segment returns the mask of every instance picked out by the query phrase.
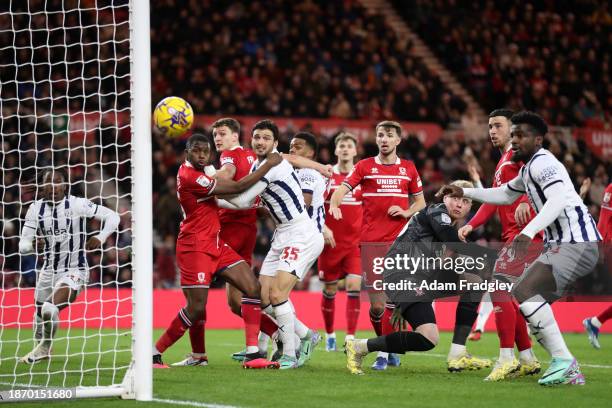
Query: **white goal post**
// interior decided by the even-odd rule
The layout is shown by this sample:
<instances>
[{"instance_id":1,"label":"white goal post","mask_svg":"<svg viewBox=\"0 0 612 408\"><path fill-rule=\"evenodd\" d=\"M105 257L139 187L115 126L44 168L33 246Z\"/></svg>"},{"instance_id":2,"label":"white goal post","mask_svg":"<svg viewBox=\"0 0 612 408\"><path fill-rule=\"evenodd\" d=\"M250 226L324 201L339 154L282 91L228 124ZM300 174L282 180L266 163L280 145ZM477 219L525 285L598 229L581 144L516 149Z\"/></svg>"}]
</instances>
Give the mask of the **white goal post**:
<instances>
[{"instance_id":1,"label":"white goal post","mask_svg":"<svg viewBox=\"0 0 612 408\"><path fill-rule=\"evenodd\" d=\"M19 390L51 390L68 389L78 398L115 396L143 401L152 400L152 276L153 268L150 20L149 0L4 0L0 2L0 179L0 203L2 243L0 250L0 393ZM52 293L73 283L81 290L68 306L54 304ZM87 249L110 219L101 215L109 213L120 221L98 249ZM44 186L43 182L58 188L56 175L64 179L61 196ZM35 233L25 235L26 223ZM44 352L38 347L45 342Z\"/></svg>"}]
</instances>

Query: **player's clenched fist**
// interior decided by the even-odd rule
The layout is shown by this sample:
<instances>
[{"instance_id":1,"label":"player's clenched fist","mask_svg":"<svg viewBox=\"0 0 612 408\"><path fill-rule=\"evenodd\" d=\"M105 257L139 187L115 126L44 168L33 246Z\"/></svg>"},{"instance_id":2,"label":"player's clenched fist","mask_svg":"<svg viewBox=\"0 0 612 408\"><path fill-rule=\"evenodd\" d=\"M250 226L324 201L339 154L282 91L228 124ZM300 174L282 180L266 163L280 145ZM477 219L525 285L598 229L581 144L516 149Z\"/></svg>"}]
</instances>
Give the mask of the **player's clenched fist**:
<instances>
[{"instance_id":1,"label":"player's clenched fist","mask_svg":"<svg viewBox=\"0 0 612 408\"><path fill-rule=\"evenodd\" d=\"M272 165L275 166L281 163L283 159L281 155L279 153L275 152L271 152L266 156L266 160Z\"/></svg>"}]
</instances>

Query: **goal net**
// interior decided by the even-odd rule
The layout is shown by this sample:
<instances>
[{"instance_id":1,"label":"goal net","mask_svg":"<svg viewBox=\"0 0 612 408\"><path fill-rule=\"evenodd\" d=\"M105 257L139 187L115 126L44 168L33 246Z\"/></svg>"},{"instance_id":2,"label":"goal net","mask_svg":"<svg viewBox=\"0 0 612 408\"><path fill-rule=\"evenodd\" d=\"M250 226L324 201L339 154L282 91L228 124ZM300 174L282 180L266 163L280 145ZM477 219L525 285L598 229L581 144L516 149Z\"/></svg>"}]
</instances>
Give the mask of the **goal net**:
<instances>
[{"instance_id":1,"label":"goal net","mask_svg":"<svg viewBox=\"0 0 612 408\"><path fill-rule=\"evenodd\" d=\"M150 264L146 267L150 237L144 221L137 223L134 214L147 215L146 206L152 205L147 192L147 172L133 167L134 163L146 164L138 154L149 154L150 110L150 97L147 93L149 73L135 75L136 69L148 66L148 2L121 0L6 0L0 2L0 57L1 213L2 244L0 258L0 390L72 388L77 396L120 396L150 399L150 312L135 319L138 307L150 307ZM119 215L119 222L99 248L91 248L89 243L109 220L100 216L102 206ZM75 299L67 306L59 304L60 296L53 294L72 286L81 288ZM20 244L29 225L34 225L31 251L24 251ZM146 363L135 358L146 343L149 357ZM48 304L59 307L59 315L43 313ZM38 347L43 342L51 348L47 354ZM135 14L144 14L146 18L135 24ZM135 369L141 370L139 387L134 374ZM141 306L136 305L138 297L147 294ZM140 57L134 52L142 38ZM31 206L33 218L25 219Z\"/></svg>"}]
</instances>

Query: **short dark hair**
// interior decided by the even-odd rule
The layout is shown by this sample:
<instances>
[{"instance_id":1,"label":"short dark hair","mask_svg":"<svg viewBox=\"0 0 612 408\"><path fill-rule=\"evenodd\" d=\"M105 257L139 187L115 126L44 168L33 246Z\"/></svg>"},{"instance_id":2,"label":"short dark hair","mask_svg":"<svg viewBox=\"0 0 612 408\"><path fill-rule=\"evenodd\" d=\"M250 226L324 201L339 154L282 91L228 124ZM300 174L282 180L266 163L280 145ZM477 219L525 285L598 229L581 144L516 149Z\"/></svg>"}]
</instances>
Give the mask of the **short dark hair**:
<instances>
[{"instance_id":1,"label":"short dark hair","mask_svg":"<svg viewBox=\"0 0 612 408\"><path fill-rule=\"evenodd\" d=\"M236 119L232 118L220 118L213 123L211 127L212 129L219 128L223 126L227 126L232 132L240 134L240 124Z\"/></svg>"},{"instance_id":2,"label":"short dark hair","mask_svg":"<svg viewBox=\"0 0 612 408\"><path fill-rule=\"evenodd\" d=\"M200 142L210 145L208 146L212 146L212 144L210 140L206 135L199 133L193 133L188 139L186 143L186 149L191 149L194 143L199 142Z\"/></svg>"},{"instance_id":3,"label":"short dark hair","mask_svg":"<svg viewBox=\"0 0 612 408\"><path fill-rule=\"evenodd\" d=\"M401 137L402 131L401 126L398 122L394 121L386 120L377 124L375 129L376 131L381 127L386 128L390 128L395 129L399 137Z\"/></svg>"},{"instance_id":4,"label":"short dark hair","mask_svg":"<svg viewBox=\"0 0 612 408\"><path fill-rule=\"evenodd\" d=\"M264 119L259 121L253 126L252 131L252 135L255 131L256 130L260 130L260 129L264 130L266 129L271 131L273 135L274 140L278 142L279 136L279 131L277 126L272 120L268 119Z\"/></svg>"},{"instance_id":5,"label":"short dark hair","mask_svg":"<svg viewBox=\"0 0 612 408\"><path fill-rule=\"evenodd\" d=\"M510 109L502 108L500 109L496 109L490 112L488 117L490 118L500 116L502 116L510 120L514 114L514 111Z\"/></svg>"},{"instance_id":6,"label":"short dark hair","mask_svg":"<svg viewBox=\"0 0 612 408\"><path fill-rule=\"evenodd\" d=\"M522 111L512 116L511 119L513 125L522 124L528 124L535 130L537 134L541 136L545 136L548 131L548 127L546 123L542 117L536 113L528 111Z\"/></svg>"},{"instance_id":7,"label":"short dark hair","mask_svg":"<svg viewBox=\"0 0 612 408\"><path fill-rule=\"evenodd\" d=\"M310 146L314 153L314 157L318 156L317 155L318 149L318 144L315 136L311 133L302 131L297 133L292 137L304 140L306 144Z\"/></svg>"}]
</instances>

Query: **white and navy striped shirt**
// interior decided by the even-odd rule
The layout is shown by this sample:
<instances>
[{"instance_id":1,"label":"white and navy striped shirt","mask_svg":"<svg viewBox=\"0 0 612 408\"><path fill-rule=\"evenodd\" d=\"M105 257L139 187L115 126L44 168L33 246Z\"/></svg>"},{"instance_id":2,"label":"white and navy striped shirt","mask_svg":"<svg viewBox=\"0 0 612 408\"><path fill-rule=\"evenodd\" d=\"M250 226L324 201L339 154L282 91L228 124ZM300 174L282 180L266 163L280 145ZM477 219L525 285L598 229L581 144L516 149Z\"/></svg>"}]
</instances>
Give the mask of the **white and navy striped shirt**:
<instances>
[{"instance_id":1,"label":"white and navy striped shirt","mask_svg":"<svg viewBox=\"0 0 612 408\"><path fill-rule=\"evenodd\" d=\"M548 150L542 148L521 168L519 176L507 183L509 189L516 192L526 193L532 206L536 212L540 212L547 200L561 200L564 205L563 210L555 221L544 229L547 242L569 243L584 242L595 242L601 240L601 236L592 217L575 189L567 171L561 162ZM548 189L558 183L562 184L563 196L549 196Z\"/></svg>"},{"instance_id":2,"label":"white and navy striped shirt","mask_svg":"<svg viewBox=\"0 0 612 408\"><path fill-rule=\"evenodd\" d=\"M326 178L314 169L306 168L301 169L296 169L297 176L301 186L302 192L312 194L312 199L310 207L307 210L310 217L315 223L319 231L322 232L325 221L325 213L324 204L325 196L327 192L329 183Z\"/></svg>"},{"instance_id":3,"label":"white and navy striped shirt","mask_svg":"<svg viewBox=\"0 0 612 408\"><path fill-rule=\"evenodd\" d=\"M293 167L284 159L280 164L268 171L262 181L266 182L267 186L260 196L263 202L269 211L277 225L284 224L299 218L307 218L307 216L301 186ZM252 167L251 172L255 171L261 163L258 161Z\"/></svg>"},{"instance_id":4,"label":"white and navy striped shirt","mask_svg":"<svg viewBox=\"0 0 612 408\"><path fill-rule=\"evenodd\" d=\"M88 267L85 252L85 245L87 237L86 224L86 218L96 217L105 223L97 237L103 243L119 224L119 217L117 213L103 206L99 206L87 199L70 195L56 203L40 199L31 204L26 215L20 243L20 252L32 252L32 241L36 238L43 238L45 242L43 270L51 271L55 273L68 271L70 269L84 269Z\"/></svg>"}]
</instances>

